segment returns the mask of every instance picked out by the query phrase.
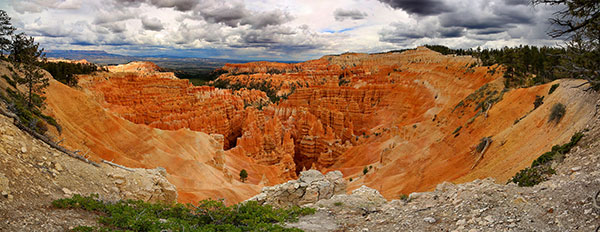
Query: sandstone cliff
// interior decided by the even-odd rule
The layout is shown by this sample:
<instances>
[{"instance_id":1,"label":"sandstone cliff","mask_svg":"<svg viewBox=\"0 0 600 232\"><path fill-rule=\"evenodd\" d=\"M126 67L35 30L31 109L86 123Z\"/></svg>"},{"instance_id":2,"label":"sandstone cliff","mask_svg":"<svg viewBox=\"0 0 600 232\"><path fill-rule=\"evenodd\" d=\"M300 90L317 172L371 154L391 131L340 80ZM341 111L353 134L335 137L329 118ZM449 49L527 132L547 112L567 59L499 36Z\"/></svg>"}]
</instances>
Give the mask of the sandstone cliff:
<instances>
[{"instance_id":1,"label":"sandstone cliff","mask_svg":"<svg viewBox=\"0 0 600 232\"><path fill-rule=\"evenodd\" d=\"M593 116L593 105L598 95L584 90L578 80L560 80L550 84L512 90L503 88L503 66L482 67L472 57L443 55L424 48L398 53L366 54L348 53L295 64L264 62L226 65L216 82L228 83L234 90L192 85L186 80L177 79L172 73L159 72L153 64L137 63L110 68L111 72L78 77L82 89L74 90L53 81L48 90L48 111L66 128L57 138L65 138L65 145L85 151L93 158L100 158L135 167L164 167L169 174L169 180L177 186L181 201L196 201L205 197L226 198L235 203L256 194L261 187L295 179L302 170L314 169L322 171L340 170L346 179L351 179L349 191L364 185L377 189L387 198L395 198L402 194L433 189L439 183L446 181L463 182L485 177L493 177L502 183L555 144L564 143L575 132L582 129ZM548 122L549 109L558 102L567 105L567 114L558 124ZM489 137L492 142L483 155L475 151L481 139ZM246 183L238 182L237 175L244 168L250 173ZM536 95L545 96L543 105L533 110ZM551 84L561 84L553 94L548 93ZM273 93L280 97L279 101L269 102L270 98Z\"/></svg>"}]
</instances>

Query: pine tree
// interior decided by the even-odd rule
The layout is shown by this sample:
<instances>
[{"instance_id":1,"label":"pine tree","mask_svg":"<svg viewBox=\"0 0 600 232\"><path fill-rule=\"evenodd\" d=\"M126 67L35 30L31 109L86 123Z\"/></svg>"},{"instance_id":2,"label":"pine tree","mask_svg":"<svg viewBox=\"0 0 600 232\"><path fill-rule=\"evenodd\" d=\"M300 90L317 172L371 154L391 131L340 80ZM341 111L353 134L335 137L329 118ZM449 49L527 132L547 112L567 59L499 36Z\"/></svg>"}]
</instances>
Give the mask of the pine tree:
<instances>
[{"instance_id":1,"label":"pine tree","mask_svg":"<svg viewBox=\"0 0 600 232\"><path fill-rule=\"evenodd\" d=\"M534 5L545 4L561 7L560 10L554 13L554 17L550 19L551 23L558 26L548 34L555 38L567 38L567 54L563 57L563 61L559 68L569 76L575 78L587 79L594 89L600 89L600 1L596 0L532 0Z\"/></svg>"},{"instance_id":2,"label":"pine tree","mask_svg":"<svg viewBox=\"0 0 600 232\"><path fill-rule=\"evenodd\" d=\"M11 24L10 20L12 20L4 10L0 10L0 55L4 55L4 51L8 51L10 47L11 43L10 36L14 33L15 29Z\"/></svg>"},{"instance_id":3,"label":"pine tree","mask_svg":"<svg viewBox=\"0 0 600 232\"><path fill-rule=\"evenodd\" d=\"M39 59L45 59L45 55L43 53L43 49L39 50L39 44L35 42L33 37L28 37L23 33L13 36L12 43L10 47L10 54L9 58L18 69L23 72L23 76L17 79L18 83L26 86L27 90L27 97L28 105L30 109L36 106L40 106L42 101L34 100L34 96L38 93L43 93L43 91L48 85L48 79L43 74L37 65Z\"/></svg>"},{"instance_id":4,"label":"pine tree","mask_svg":"<svg viewBox=\"0 0 600 232\"><path fill-rule=\"evenodd\" d=\"M240 180L243 182L245 182L248 176L248 174L246 170L244 169L243 168L240 172L239 177L240 175Z\"/></svg>"}]
</instances>

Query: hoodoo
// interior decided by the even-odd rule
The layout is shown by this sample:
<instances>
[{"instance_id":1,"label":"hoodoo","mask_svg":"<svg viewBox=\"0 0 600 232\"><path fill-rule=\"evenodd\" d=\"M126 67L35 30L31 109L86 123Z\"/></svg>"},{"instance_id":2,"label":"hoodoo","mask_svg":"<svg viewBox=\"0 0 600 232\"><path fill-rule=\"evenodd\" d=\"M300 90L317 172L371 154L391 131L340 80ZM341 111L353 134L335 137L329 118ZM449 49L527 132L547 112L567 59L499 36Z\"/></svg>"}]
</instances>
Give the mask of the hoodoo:
<instances>
[{"instance_id":1,"label":"hoodoo","mask_svg":"<svg viewBox=\"0 0 600 232\"><path fill-rule=\"evenodd\" d=\"M519 89L509 89L504 87L503 66L482 66L471 56L443 55L423 47L414 50L376 54L347 53L294 64L263 62L225 65L211 87L191 85L188 81L177 79L172 73L161 72L152 63L134 63L110 68L108 72L79 76L80 90L69 88L57 82L52 82L47 95L48 113L56 118L65 129L56 137L65 138L65 145L78 149L89 149L89 156L135 167L165 167L183 202L193 202L207 197L218 198L225 197L232 203L246 199L258 193L261 187L296 179L301 170L316 169L322 171L340 170L346 179L352 178L348 192L363 185L378 189L386 198L431 189L443 181L466 182L477 178L494 177L499 182L504 182L552 146L567 141L573 133L582 129L593 116L595 97L580 88L581 80L561 80L556 91L548 93L551 84ZM557 124L547 120L551 106L557 102L568 107L564 120ZM248 170L248 180L242 184L235 175L242 169ZM534 109L535 96L545 96L543 105ZM476 148L484 139L487 143L484 154Z\"/></svg>"}]
</instances>

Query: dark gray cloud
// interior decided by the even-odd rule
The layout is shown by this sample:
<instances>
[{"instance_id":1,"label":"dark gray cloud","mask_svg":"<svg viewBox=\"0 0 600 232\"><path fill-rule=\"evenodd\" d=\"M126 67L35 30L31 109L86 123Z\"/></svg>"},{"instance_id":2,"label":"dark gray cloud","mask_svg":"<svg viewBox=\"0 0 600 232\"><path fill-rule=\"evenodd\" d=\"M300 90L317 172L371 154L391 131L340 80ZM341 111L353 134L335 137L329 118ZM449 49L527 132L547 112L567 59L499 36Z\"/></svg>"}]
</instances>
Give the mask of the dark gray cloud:
<instances>
[{"instance_id":1,"label":"dark gray cloud","mask_svg":"<svg viewBox=\"0 0 600 232\"><path fill-rule=\"evenodd\" d=\"M131 7L139 7L141 3L145 3L147 1L145 0L115 0L115 3L120 6Z\"/></svg>"},{"instance_id":2,"label":"dark gray cloud","mask_svg":"<svg viewBox=\"0 0 600 232\"><path fill-rule=\"evenodd\" d=\"M221 23L226 25L230 27L235 27L239 26L240 21L246 17L248 17L248 12L242 4L231 5L233 6L222 5L211 9L209 8L200 9L198 13L203 18L208 22L213 23Z\"/></svg>"},{"instance_id":3,"label":"dark gray cloud","mask_svg":"<svg viewBox=\"0 0 600 232\"><path fill-rule=\"evenodd\" d=\"M415 14L424 16L431 15L437 15L448 12L453 10L444 2L440 0L377 0L388 5L395 9L401 9L405 11L410 14Z\"/></svg>"},{"instance_id":4,"label":"dark gray cloud","mask_svg":"<svg viewBox=\"0 0 600 232\"><path fill-rule=\"evenodd\" d=\"M233 5L228 5L224 4L211 8L205 8L198 10L198 14L206 21L212 23L220 23L234 28L239 26L248 25L255 29L260 29L269 26L275 26L283 24L292 20L293 18L288 14L278 9L265 12L257 12L248 10L241 2Z\"/></svg>"},{"instance_id":5,"label":"dark gray cloud","mask_svg":"<svg viewBox=\"0 0 600 232\"><path fill-rule=\"evenodd\" d=\"M356 20L358 20L366 18L368 15L358 10L346 10L338 8L334 12L334 17L336 21L343 21L347 19Z\"/></svg>"},{"instance_id":6,"label":"dark gray cloud","mask_svg":"<svg viewBox=\"0 0 600 232\"><path fill-rule=\"evenodd\" d=\"M188 11L193 10L195 6L199 4L199 0L114 0L116 4L120 6L131 7L139 7L143 3L155 6L159 8L173 8L178 11Z\"/></svg>"},{"instance_id":7,"label":"dark gray cloud","mask_svg":"<svg viewBox=\"0 0 600 232\"><path fill-rule=\"evenodd\" d=\"M195 6L199 4L199 0L150 0L150 4L151 4L160 8L174 8L175 10L182 11L188 11L193 10Z\"/></svg>"},{"instance_id":8,"label":"dark gray cloud","mask_svg":"<svg viewBox=\"0 0 600 232\"><path fill-rule=\"evenodd\" d=\"M505 0L506 4L509 5L529 5L531 1L529 0Z\"/></svg>"},{"instance_id":9,"label":"dark gray cloud","mask_svg":"<svg viewBox=\"0 0 600 232\"><path fill-rule=\"evenodd\" d=\"M142 23L142 25L145 30L160 31L164 29L164 27L159 19L155 18L142 17L141 21Z\"/></svg>"},{"instance_id":10,"label":"dark gray cloud","mask_svg":"<svg viewBox=\"0 0 600 232\"><path fill-rule=\"evenodd\" d=\"M533 38L547 38L541 31L548 28L545 20L548 10L543 8L533 8L528 4L528 0L499 0L479 1L455 0L444 0L447 5L453 4L454 10L428 16L412 17L416 22L412 23L394 23L379 33L381 41L402 45L411 44L420 39L440 41L447 39L460 38L481 43L488 41Z\"/></svg>"},{"instance_id":11,"label":"dark gray cloud","mask_svg":"<svg viewBox=\"0 0 600 232\"><path fill-rule=\"evenodd\" d=\"M241 33L238 43L230 45L230 47L239 48L264 48L270 51L275 51L285 53L299 53L322 48L325 46L324 42L319 40L318 36L315 34L310 32L306 26L298 29L294 29L286 27L271 27L260 30L247 30Z\"/></svg>"}]
</instances>

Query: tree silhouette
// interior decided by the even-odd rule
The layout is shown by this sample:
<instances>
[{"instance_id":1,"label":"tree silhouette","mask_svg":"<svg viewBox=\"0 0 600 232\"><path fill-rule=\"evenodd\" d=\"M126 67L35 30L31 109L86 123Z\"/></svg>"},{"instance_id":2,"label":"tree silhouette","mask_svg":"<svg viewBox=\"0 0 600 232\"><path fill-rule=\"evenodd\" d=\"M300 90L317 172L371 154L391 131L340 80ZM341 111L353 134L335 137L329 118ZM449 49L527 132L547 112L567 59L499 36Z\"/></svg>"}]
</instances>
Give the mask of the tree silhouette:
<instances>
[{"instance_id":1,"label":"tree silhouette","mask_svg":"<svg viewBox=\"0 0 600 232\"><path fill-rule=\"evenodd\" d=\"M27 97L28 107L31 109L34 105L34 96L38 93L43 93L43 91L48 85L48 78L45 77L37 65L39 59L45 59L45 55L43 53L43 49L39 50L39 44L35 42L33 37L27 37L23 32L14 36L10 48L10 53L9 58L18 69L24 73L17 80L18 83L26 86L27 90ZM36 105L41 105L41 98L40 101L35 101Z\"/></svg>"},{"instance_id":2,"label":"tree silhouette","mask_svg":"<svg viewBox=\"0 0 600 232\"><path fill-rule=\"evenodd\" d=\"M245 182L248 176L248 174L246 170L244 169L242 169L239 174L240 178L241 181L244 182Z\"/></svg>"},{"instance_id":3,"label":"tree silhouette","mask_svg":"<svg viewBox=\"0 0 600 232\"><path fill-rule=\"evenodd\" d=\"M10 36L14 33L15 29L11 24L10 20L12 20L4 10L0 10L0 55L3 55L5 50L7 52L10 47L11 43Z\"/></svg>"},{"instance_id":4,"label":"tree silhouette","mask_svg":"<svg viewBox=\"0 0 600 232\"><path fill-rule=\"evenodd\" d=\"M587 79L594 89L600 89L600 1L596 0L531 0L534 5L544 4L562 7L562 9L554 13L552 18L548 20L558 27L547 34L555 38L566 38L567 42L567 52L563 57L563 63L558 67L561 71L574 78Z\"/></svg>"}]
</instances>

